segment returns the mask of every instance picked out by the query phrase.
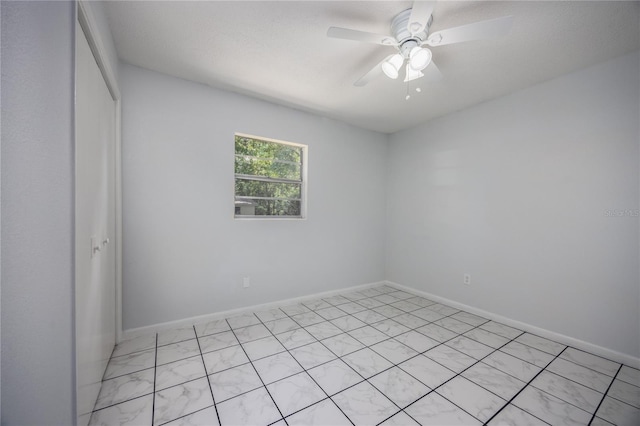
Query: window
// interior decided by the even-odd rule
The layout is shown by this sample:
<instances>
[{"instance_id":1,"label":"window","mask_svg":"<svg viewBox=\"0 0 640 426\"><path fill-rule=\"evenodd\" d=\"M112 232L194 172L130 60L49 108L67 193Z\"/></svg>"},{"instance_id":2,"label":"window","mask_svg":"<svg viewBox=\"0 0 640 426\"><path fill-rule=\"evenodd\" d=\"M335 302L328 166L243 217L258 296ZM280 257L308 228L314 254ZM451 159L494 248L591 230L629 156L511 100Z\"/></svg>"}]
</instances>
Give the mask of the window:
<instances>
[{"instance_id":1,"label":"window","mask_svg":"<svg viewBox=\"0 0 640 426\"><path fill-rule=\"evenodd\" d=\"M305 177L305 164L306 146L297 144L260 139L254 137L235 134L235 202L234 211L235 217L289 217L300 218L304 217Z\"/></svg>"}]
</instances>

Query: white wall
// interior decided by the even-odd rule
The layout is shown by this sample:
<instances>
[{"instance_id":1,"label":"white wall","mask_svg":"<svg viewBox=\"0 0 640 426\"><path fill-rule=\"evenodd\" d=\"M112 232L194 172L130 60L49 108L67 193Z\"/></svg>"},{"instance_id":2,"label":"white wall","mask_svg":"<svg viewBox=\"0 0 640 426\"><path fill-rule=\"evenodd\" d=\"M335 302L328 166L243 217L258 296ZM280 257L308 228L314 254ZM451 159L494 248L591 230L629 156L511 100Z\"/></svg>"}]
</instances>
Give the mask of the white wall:
<instances>
[{"instance_id":1,"label":"white wall","mask_svg":"<svg viewBox=\"0 0 640 426\"><path fill-rule=\"evenodd\" d=\"M389 280L636 357L640 356L639 218L639 188L640 56L635 53L577 72L393 135L389 147L387 250L387 276ZM606 210L632 210L633 215L607 217ZM471 273L472 285L463 286L463 273Z\"/></svg>"},{"instance_id":2,"label":"white wall","mask_svg":"<svg viewBox=\"0 0 640 426\"><path fill-rule=\"evenodd\" d=\"M67 425L74 423L75 383L74 377L73 308L73 103L74 2L6 2L0 4L2 19L2 95L1 99L2 221L2 307L2 424Z\"/></svg>"},{"instance_id":3,"label":"white wall","mask_svg":"<svg viewBox=\"0 0 640 426\"><path fill-rule=\"evenodd\" d=\"M387 136L291 109L123 64L120 70L122 96L123 154L123 327L127 329L383 280L384 276L385 171ZM309 145L308 194L308 218L304 220L233 220L233 193L234 132L238 132ZM242 289L242 276L251 276L251 289Z\"/></svg>"}]
</instances>

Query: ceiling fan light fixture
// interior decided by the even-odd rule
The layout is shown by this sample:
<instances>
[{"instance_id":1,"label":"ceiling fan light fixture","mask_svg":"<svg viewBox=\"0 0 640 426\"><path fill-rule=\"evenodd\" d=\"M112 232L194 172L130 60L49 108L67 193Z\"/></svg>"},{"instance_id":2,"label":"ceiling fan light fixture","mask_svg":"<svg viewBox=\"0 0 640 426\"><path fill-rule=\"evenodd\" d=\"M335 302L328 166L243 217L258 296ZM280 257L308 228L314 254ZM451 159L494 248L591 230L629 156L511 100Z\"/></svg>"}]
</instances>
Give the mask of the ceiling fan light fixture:
<instances>
[{"instance_id":1,"label":"ceiling fan light fixture","mask_svg":"<svg viewBox=\"0 0 640 426\"><path fill-rule=\"evenodd\" d=\"M386 76L392 79L397 79L399 72L400 68L404 62L404 58L399 54L395 54L388 59L382 63L382 70Z\"/></svg>"},{"instance_id":2,"label":"ceiling fan light fixture","mask_svg":"<svg viewBox=\"0 0 640 426\"><path fill-rule=\"evenodd\" d=\"M413 71L420 71L424 69L428 66L431 61L432 57L432 53L429 49L416 46L410 51L409 58L409 64Z\"/></svg>"},{"instance_id":3,"label":"ceiling fan light fixture","mask_svg":"<svg viewBox=\"0 0 640 426\"><path fill-rule=\"evenodd\" d=\"M424 76L424 75L421 71L417 70L413 70L409 64L407 64L406 69L406 73L405 77L404 82L408 82L419 78Z\"/></svg>"}]
</instances>

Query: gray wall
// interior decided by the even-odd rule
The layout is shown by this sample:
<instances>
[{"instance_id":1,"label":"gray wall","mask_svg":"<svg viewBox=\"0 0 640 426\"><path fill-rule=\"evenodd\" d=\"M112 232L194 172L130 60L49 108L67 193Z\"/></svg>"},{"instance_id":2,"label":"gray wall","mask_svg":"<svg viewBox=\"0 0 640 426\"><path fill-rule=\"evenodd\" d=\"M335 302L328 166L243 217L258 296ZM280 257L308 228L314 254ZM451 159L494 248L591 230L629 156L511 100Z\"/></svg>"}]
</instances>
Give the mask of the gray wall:
<instances>
[{"instance_id":1,"label":"gray wall","mask_svg":"<svg viewBox=\"0 0 640 426\"><path fill-rule=\"evenodd\" d=\"M637 52L465 110L391 136L389 150L387 248L387 278L392 281L633 356L640 357L639 326L640 322L639 249L639 174L640 60ZM471 286L463 285L463 273L471 273ZM622 216L609 217L608 211Z\"/></svg>"},{"instance_id":2,"label":"gray wall","mask_svg":"<svg viewBox=\"0 0 640 426\"><path fill-rule=\"evenodd\" d=\"M3 2L0 6L2 10L2 98L2 145L1 149L2 193L2 277L2 424L25 424L70 425L75 421L73 318L73 170L74 2Z\"/></svg>"},{"instance_id":3,"label":"gray wall","mask_svg":"<svg viewBox=\"0 0 640 426\"><path fill-rule=\"evenodd\" d=\"M123 323L127 329L383 280L384 272L385 178L387 136L295 110L123 64L120 70L123 115ZM234 131L308 145L308 218L303 220L233 220L234 185ZM242 289L242 276L251 276L251 289Z\"/></svg>"}]
</instances>

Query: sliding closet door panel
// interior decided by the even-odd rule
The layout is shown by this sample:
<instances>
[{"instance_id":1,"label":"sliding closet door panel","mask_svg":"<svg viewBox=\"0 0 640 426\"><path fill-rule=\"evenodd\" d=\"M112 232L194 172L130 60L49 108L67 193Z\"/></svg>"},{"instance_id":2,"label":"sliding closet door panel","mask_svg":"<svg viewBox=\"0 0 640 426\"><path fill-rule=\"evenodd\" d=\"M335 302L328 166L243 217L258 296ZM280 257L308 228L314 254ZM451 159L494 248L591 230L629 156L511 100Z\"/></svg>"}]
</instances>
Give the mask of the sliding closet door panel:
<instances>
[{"instance_id":1,"label":"sliding closet door panel","mask_svg":"<svg viewBox=\"0 0 640 426\"><path fill-rule=\"evenodd\" d=\"M87 424L100 389L102 377L115 343L115 179L115 105L81 27L77 23L76 70L76 271L76 355L78 424L82 426Z\"/></svg>"}]
</instances>

